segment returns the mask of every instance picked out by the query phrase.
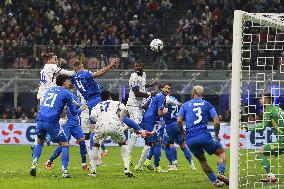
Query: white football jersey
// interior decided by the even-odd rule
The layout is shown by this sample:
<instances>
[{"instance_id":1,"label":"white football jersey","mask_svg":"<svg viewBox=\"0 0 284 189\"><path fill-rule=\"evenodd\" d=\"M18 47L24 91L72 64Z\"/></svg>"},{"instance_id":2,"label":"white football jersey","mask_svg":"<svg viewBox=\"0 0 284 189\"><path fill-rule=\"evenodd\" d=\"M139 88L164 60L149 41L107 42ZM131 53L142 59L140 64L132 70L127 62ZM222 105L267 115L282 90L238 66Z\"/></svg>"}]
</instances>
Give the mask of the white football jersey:
<instances>
[{"instance_id":1,"label":"white football jersey","mask_svg":"<svg viewBox=\"0 0 284 189\"><path fill-rule=\"evenodd\" d=\"M133 91L132 90L133 87L138 87L141 92L146 92L146 87L145 89L146 83L146 74L144 71L142 76L140 76L135 72L131 74L129 81L129 88L130 86L129 97L127 102L127 106L135 106L142 107L142 106L146 101L146 99L142 97L135 97L135 95Z\"/></svg>"},{"instance_id":2,"label":"white football jersey","mask_svg":"<svg viewBox=\"0 0 284 189\"><path fill-rule=\"evenodd\" d=\"M106 122L109 123L121 123L121 118L125 116L126 115L121 115L121 112L124 112L126 109L125 105L118 101L108 100L107 101L103 101L97 104L91 111L90 119L91 119L97 122L98 123Z\"/></svg>"},{"instance_id":3,"label":"white football jersey","mask_svg":"<svg viewBox=\"0 0 284 189\"><path fill-rule=\"evenodd\" d=\"M71 76L75 75L75 71L69 71L62 69L56 64L45 64L45 65L41 71L40 72L40 86L38 90L37 99L41 99L44 95L47 89L56 85L56 76L59 74L64 74L70 76Z\"/></svg>"}]
</instances>

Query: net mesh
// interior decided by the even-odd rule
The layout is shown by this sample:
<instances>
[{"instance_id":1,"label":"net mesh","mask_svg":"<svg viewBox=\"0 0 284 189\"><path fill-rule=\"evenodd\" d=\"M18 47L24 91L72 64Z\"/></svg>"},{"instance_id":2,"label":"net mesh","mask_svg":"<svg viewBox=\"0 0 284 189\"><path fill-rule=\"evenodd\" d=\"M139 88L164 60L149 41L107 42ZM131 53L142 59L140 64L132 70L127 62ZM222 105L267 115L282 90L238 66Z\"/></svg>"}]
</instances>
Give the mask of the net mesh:
<instances>
[{"instance_id":1,"label":"net mesh","mask_svg":"<svg viewBox=\"0 0 284 189\"><path fill-rule=\"evenodd\" d=\"M270 24L265 25L265 22L258 22L254 19L250 19L254 21L243 21L242 59L241 102L241 123L252 128L256 125L267 122L267 125L272 126L270 117L264 120L264 115L271 115L271 112L267 112L267 108L262 105L259 101L262 95L270 92L274 101L270 104L282 108L284 107L284 98L282 97L284 93L284 51L283 47L284 43L284 32ZM246 132L241 129L240 139L239 184L240 188L284 188L284 155L278 154L271 150L265 151L268 155L268 160L270 164L270 168L278 179L278 183L268 183L260 182L260 179L264 179L268 177L262 165L262 160L257 156L259 148L270 143L279 148L279 140L284 135L275 135L273 130L267 128L264 130L256 129ZM284 126L281 111L280 110L276 124L282 131Z\"/></svg>"}]
</instances>

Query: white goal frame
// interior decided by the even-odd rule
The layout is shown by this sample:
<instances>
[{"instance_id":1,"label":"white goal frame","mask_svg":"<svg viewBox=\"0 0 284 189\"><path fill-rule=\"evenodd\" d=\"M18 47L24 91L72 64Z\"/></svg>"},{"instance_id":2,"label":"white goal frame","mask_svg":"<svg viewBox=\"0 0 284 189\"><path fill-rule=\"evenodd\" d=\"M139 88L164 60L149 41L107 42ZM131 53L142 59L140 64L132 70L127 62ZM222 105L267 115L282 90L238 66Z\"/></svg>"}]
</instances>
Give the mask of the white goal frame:
<instances>
[{"instance_id":1,"label":"white goal frame","mask_svg":"<svg viewBox=\"0 0 284 189\"><path fill-rule=\"evenodd\" d=\"M231 146L230 151L230 170L229 177L230 181L229 188L232 189L238 189L239 183L239 145L240 123L240 107L241 99L240 101L241 85L241 76L242 72L241 68L242 58L242 45L243 25L243 21L252 21L261 25L269 26L284 31L284 14L270 13L249 13L239 10L234 11L233 36L232 59L232 71L231 94L231 131L230 135L231 137L230 142Z\"/></svg>"}]
</instances>

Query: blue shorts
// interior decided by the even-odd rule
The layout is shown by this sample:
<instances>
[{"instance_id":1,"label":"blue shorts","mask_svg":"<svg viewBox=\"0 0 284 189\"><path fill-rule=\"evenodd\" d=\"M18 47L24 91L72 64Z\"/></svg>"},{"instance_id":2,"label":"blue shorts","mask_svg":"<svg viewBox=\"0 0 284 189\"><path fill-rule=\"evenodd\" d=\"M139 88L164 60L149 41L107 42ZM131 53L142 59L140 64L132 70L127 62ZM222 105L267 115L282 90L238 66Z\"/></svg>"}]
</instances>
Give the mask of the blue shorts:
<instances>
[{"instance_id":1,"label":"blue shorts","mask_svg":"<svg viewBox=\"0 0 284 189\"><path fill-rule=\"evenodd\" d=\"M68 140L69 141L72 135L75 139L77 139L84 138L84 134L82 128L78 126L69 126L66 124L62 126L63 129L66 136Z\"/></svg>"},{"instance_id":2,"label":"blue shorts","mask_svg":"<svg viewBox=\"0 0 284 189\"><path fill-rule=\"evenodd\" d=\"M99 103L102 101L101 98L102 97L97 97L87 102L87 105L89 110L89 114L91 114L91 112L92 108L93 108Z\"/></svg>"},{"instance_id":3,"label":"blue shorts","mask_svg":"<svg viewBox=\"0 0 284 189\"><path fill-rule=\"evenodd\" d=\"M179 130L176 122L173 122L169 124L166 124L165 130L167 131L164 134L163 139L163 143L166 144L173 144L175 143L180 144L184 142L184 139L183 141L182 136Z\"/></svg>"},{"instance_id":4,"label":"blue shorts","mask_svg":"<svg viewBox=\"0 0 284 189\"><path fill-rule=\"evenodd\" d=\"M213 138L209 132L204 132L200 134L192 137L189 136L189 133L186 134L186 143L189 148L194 155L195 157L199 157L200 155L204 154L204 150L205 151L210 155L214 154L217 150L222 148L222 144L218 141L213 140Z\"/></svg>"},{"instance_id":5,"label":"blue shorts","mask_svg":"<svg viewBox=\"0 0 284 189\"><path fill-rule=\"evenodd\" d=\"M154 125L144 122L143 121L140 125L142 129L152 132L150 131L153 131L154 127ZM158 142L159 141L158 138L157 133L156 133L153 135L145 138L145 142L150 143Z\"/></svg>"},{"instance_id":6,"label":"blue shorts","mask_svg":"<svg viewBox=\"0 0 284 189\"><path fill-rule=\"evenodd\" d=\"M59 123L55 125L50 123L41 121L37 121L36 133L39 139L41 139L45 140L46 135L49 134L51 138L52 142L56 143L61 142L68 142L68 140L63 130L60 126Z\"/></svg>"}]
</instances>

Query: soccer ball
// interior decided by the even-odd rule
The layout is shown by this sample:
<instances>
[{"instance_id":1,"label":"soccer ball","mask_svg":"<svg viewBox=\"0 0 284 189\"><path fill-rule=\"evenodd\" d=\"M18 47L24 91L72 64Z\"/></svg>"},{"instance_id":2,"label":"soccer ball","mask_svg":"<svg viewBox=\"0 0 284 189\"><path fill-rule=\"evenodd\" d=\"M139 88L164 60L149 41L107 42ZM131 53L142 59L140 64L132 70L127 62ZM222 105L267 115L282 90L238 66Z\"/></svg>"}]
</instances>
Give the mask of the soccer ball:
<instances>
[{"instance_id":1,"label":"soccer ball","mask_svg":"<svg viewBox=\"0 0 284 189\"><path fill-rule=\"evenodd\" d=\"M163 42L159 39L153 39L150 44L151 51L152 49L154 52L158 52L162 50L163 48Z\"/></svg>"}]
</instances>

